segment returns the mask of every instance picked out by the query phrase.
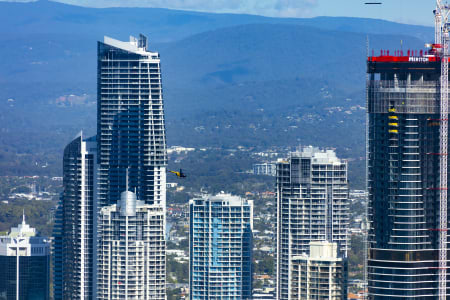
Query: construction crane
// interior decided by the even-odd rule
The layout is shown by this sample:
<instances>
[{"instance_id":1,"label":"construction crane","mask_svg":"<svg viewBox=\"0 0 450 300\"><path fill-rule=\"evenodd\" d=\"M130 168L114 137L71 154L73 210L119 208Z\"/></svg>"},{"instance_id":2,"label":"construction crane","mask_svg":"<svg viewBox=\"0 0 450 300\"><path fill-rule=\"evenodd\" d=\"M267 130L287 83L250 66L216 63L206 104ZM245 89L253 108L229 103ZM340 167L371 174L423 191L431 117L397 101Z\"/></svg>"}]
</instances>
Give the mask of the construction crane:
<instances>
[{"instance_id":1,"label":"construction crane","mask_svg":"<svg viewBox=\"0 0 450 300\"><path fill-rule=\"evenodd\" d=\"M448 231L447 204L448 176L447 172L448 162L448 79L449 39L449 27L448 20L450 9L448 5L441 0L437 0L435 14L435 43L440 45L441 72L440 87L440 159L439 163L440 167L440 196L439 213L440 217L439 222L439 264L438 268L439 274L439 300L446 300L447 260L447 235Z\"/></svg>"},{"instance_id":2,"label":"construction crane","mask_svg":"<svg viewBox=\"0 0 450 300\"><path fill-rule=\"evenodd\" d=\"M437 0L436 7L436 8L434 12L435 16L435 44L440 44L441 42L441 29L442 31L441 24L441 4L441 0Z\"/></svg>"}]
</instances>

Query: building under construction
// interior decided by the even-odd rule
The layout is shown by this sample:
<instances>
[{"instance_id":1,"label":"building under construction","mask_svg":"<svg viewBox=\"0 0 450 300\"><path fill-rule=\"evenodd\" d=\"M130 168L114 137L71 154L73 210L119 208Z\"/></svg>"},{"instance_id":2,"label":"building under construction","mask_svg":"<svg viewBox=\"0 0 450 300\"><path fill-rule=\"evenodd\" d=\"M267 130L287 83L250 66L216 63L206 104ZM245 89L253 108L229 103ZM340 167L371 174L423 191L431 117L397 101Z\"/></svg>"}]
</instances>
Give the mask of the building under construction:
<instances>
[{"instance_id":1,"label":"building under construction","mask_svg":"<svg viewBox=\"0 0 450 300\"><path fill-rule=\"evenodd\" d=\"M368 239L368 299L446 299L446 295L450 295L446 278L447 268L446 256L447 252L447 169L448 91L441 98L442 91L448 90L441 82L441 70L444 66L441 45L435 44L430 51L398 51L391 55L383 50L380 56L372 56L368 58L368 96L367 100L368 116L368 176L369 202L368 217L371 224ZM443 72L443 78L449 77Z\"/></svg>"},{"instance_id":2,"label":"building under construction","mask_svg":"<svg viewBox=\"0 0 450 300\"><path fill-rule=\"evenodd\" d=\"M395 51L392 56L386 51L381 51L381 55L368 57L367 67L368 159L368 184L369 194L368 217L369 221L367 275L368 299L447 299L450 294L448 288L447 264L448 234L448 102L449 21L450 7L443 1L437 0L435 15L435 44L427 45L430 49L426 51Z\"/></svg>"}]
</instances>

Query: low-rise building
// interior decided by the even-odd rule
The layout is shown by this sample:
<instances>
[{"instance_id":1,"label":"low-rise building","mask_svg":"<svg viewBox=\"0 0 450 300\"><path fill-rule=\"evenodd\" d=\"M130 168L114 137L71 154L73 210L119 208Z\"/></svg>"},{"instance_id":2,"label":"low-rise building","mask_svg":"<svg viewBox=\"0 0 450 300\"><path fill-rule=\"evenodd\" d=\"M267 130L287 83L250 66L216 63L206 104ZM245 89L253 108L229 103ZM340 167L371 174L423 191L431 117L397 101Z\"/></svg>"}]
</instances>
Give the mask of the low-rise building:
<instances>
[{"instance_id":1,"label":"low-rise building","mask_svg":"<svg viewBox=\"0 0 450 300\"><path fill-rule=\"evenodd\" d=\"M45 237L38 237L35 229L26 224L24 216L23 221L17 227L13 227L8 235L0 237L0 264L1 268L0 275L0 299L17 299L21 300L36 299L45 300L50 299L49 291L50 281L50 241Z\"/></svg>"},{"instance_id":2,"label":"low-rise building","mask_svg":"<svg viewBox=\"0 0 450 300\"><path fill-rule=\"evenodd\" d=\"M346 294L347 288L345 272L345 262L342 257L338 257L338 247L337 243L332 243L325 241L310 242L310 255L293 256L291 263L291 274L290 283L291 299L302 300L322 299L339 300L343 300L347 298Z\"/></svg>"}]
</instances>

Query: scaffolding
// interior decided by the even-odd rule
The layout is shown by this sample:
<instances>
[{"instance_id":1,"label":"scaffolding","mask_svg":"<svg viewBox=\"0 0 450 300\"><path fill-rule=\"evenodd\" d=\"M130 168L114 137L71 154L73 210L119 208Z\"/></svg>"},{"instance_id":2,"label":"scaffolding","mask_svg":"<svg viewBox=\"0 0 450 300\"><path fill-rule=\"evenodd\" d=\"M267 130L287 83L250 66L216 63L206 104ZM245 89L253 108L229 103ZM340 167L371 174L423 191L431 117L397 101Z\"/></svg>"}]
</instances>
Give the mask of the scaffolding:
<instances>
[{"instance_id":1,"label":"scaffolding","mask_svg":"<svg viewBox=\"0 0 450 300\"><path fill-rule=\"evenodd\" d=\"M447 170L448 166L448 63L449 53L448 49L449 41L449 30L448 17L450 10L448 5L443 3L439 0L437 0L435 14L435 43L440 44L441 68L441 77L440 81L441 85L440 94L440 165L440 202L439 209L440 209L439 236L439 300L446 300L447 262L447 200L448 178Z\"/></svg>"}]
</instances>

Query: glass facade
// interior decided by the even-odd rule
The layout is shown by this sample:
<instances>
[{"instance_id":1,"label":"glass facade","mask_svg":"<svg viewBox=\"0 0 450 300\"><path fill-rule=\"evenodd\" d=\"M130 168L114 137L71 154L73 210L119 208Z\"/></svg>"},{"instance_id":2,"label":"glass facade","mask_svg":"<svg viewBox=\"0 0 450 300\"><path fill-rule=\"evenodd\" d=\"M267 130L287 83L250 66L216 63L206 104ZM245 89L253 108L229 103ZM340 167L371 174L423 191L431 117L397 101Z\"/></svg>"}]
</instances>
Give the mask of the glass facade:
<instances>
[{"instance_id":1,"label":"glass facade","mask_svg":"<svg viewBox=\"0 0 450 300\"><path fill-rule=\"evenodd\" d=\"M367 102L368 120L368 149L369 227L368 287L369 299L438 299L438 259L439 197L439 157L440 63L428 62L413 63L375 62L369 61L368 66L369 77L367 82L368 96Z\"/></svg>"},{"instance_id":2,"label":"glass facade","mask_svg":"<svg viewBox=\"0 0 450 300\"><path fill-rule=\"evenodd\" d=\"M29 226L25 221L25 215L23 215L23 222L16 227L12 227L8 235L4 236L0 236L0 300L11 300L15 299L26 300L46 300L50 299L49 288L50 290L50 242L47 238L36 236L36 229Z\"/></svg>"},{"instance_id":3,"label":"glass facade","mask_svg":"<svg viewBox=\"0 0 450 300\"><path fill-rule=\"evenodd\" d=\"M62 299L92 299L94 293L94 262L96 225L95 208L95 184L96 144L95 137L85 140L80 135L65 148L63 159L63 191L61 212L62 216L62 224L56 224L61 227L62 233L55 232L57 239L58 233L62 237L61 241L56 240L62 248L60 258L62 266L54 265L55 272L62 271Z\"/></svg>"},{"instance_id":4,"label":"glass facade","mask_svg":"<svg viewBox=\"0 0 450 300\"><path fill-rule=\"evenodd\" d=\"M42 256L19 256L19 300L46 300L50 299L49 291L50 281L50 275L49 271L50 261L50 255L49 254ZM16 266L17 260L16 256L0 256L0 265L2 269L0 273L0 300L9 300L16 299Z\"/></svg>"},{"instance_id":5,"label":"glass facade","mask_svg":"<svg viewBox=\"0 0 450 300\"><path fill-rule=\"evenodd\" d=\"M61 300L63 296L63 246L63 205L62 200L59 203L55 212L53 230L52 234L53 238L52 245L52 267L53 299L56 300Z\"/></svg>"},{"instance_id":6,"label":"glass facade","mask_svg":"<svg viewBox=\"0 0 450 300\"><path fill-rule=\"evenodd\" d=\"M98 63L97 98L98 102L97 115L97 133L99 154L98 158L99 168L99 201L101 206L115 203L120 197L120 193L126 189L125 174L128 168L130 190L136 189L137 197L148 204L161 204L165 207L165 184L167 159L165 133L165 125L160 66L160 58L158 53L148 51L146 37L141 35L139 40L132 38L130 42L123 42L105 37L105 42L98 42Z\"/></svg>"},{"instance_id":7,"label":"glass facade","mask_svg":"<svg viewBox=\"0 0 450 300\"><path fill-rule=\"evenodd\" d=\"M252 232L253 202L226 194L220 194L216 196L207 196L203 198L190 200L190 300L235 299L251 299L252 291Z\"/></svg>"}]
</instances>

